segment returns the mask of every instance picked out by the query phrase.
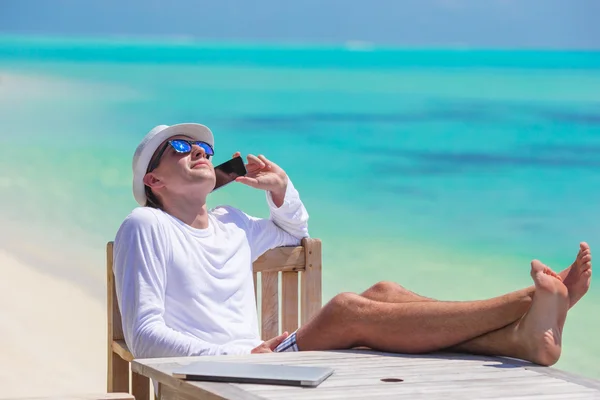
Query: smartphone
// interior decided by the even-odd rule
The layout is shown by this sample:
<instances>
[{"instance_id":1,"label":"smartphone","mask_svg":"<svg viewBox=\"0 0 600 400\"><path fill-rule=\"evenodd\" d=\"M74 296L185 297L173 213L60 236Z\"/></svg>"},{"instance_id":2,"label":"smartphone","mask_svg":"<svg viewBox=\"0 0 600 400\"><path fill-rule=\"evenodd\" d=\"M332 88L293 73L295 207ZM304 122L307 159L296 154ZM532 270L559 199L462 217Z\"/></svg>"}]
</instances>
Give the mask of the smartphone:
<instances>
[{"instance_id":1,"label":"smartphone","mask_svg":"<svg viewBox=\"0 0 600 400\"><path fill-rule=\"evenodd\" d=\"M237 177L241 176L245 176L247 172L245 166L243 159L240 157L234 157L228 161L219 165L214 168L216 177L216 183L215 187L213 191L218 189L234 181Z\"/></svg>"}]
</instances>

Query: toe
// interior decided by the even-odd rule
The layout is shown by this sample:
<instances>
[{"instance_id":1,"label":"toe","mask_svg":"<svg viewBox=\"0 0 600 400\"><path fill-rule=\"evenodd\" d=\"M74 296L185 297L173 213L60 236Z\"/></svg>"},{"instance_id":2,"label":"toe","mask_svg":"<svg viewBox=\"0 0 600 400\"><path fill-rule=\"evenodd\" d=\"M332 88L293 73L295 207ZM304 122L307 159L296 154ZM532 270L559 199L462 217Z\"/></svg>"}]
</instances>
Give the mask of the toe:
<instances>
[{"instance_id":1,"label":"toe","mask_svg":"<svg viewBox=\"0 0 600 400\"><path fill-rule=\"evenodd\" d=\"M580 248L582 251L587 249L588 251L590 248L587 242L581 242L580 244Z\"/></svg>"},{"instance_id":2,"label":"toe","mask_svg":"<svg viewBox=\"0 0 600 400\"><path fill-rule=\"evenodd\" d=\"M545 267L545 265L540 261L536 259L532 261L531 262L532 271L533 270L536 272L543 272Z\"/></svg>"},{"instance_id":3,"label":"toe","mask_svg":"<svg viewBox=\"0 0 600 400\"><path fill-rule=\"evenodd\" d=\"M550 269L540 261L538 260L533 260L531 263L531 277L535 279L538 275L542 274L542 275L546 274L546 270Z\"/></svg>"},{"instance_id":4,"label":"toe","mask_svg":"<svg viewBox=\"0 0 600 400\"><path fill-rule=\"evenodd\" d=\"M552 270L550 268L546 267L544 271L544 273L548 275L553 277L562 281L562 278Z\"/></svg>"}]
</instances>

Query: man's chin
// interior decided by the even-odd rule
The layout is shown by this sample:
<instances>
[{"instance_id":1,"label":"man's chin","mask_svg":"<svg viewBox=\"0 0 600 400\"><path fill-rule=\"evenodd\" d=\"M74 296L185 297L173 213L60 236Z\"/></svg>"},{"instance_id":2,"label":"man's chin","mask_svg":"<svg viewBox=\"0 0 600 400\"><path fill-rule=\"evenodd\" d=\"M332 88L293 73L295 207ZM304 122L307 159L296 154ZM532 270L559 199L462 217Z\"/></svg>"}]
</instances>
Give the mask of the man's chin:
<instances>
[{"instance_id":1,"label":"man's chin","mask_svg":"<svg viewBox=\"0 0 600 400\"><path fill-rule=\"evenodd\" d=\"M199 179L192 185L196 188L195 191L199 191L208 194L213 191L214 188L216 183L214 177L203 177L203 179Z\"/></svg>"},{"instance_id":2,"label":"man's chin","mask_svg":"<svg viewBox=\"0 0 600 400\"><path fill-rule=\"evenodd\" d=\"M188 176L186 186L195 193L199 191L207 193L206 194L210 193L213 189L216 181L214 175L206 172L210 171L203 171L197 170ZM205 172L203 173L197 173L199 172Z\"/></svg>"}]
</instances>

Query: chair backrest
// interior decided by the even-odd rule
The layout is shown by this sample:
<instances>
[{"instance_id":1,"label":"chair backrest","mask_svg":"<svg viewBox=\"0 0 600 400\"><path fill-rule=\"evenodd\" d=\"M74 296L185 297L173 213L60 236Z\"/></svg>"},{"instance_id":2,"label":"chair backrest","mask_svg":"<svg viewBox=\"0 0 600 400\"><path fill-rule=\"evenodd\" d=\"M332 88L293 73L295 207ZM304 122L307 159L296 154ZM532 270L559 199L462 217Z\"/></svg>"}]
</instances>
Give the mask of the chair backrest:
<instances>
[{"instance_id":1,"label":"chair backrest","mask_svg":"<svg viewBox=\"0 0 600 400\"><path fill-rule=\"evenodd\" d=\"M307 238L302 240L301 246L293 247L280 247L268 251L255 261L253 266L254 285L262 337L265 341L284 331L292 332L315 315L322 306L322 261L321 240ZM149 382L147 378L132 373L130 386L129 362L133 360L133 356L125 344L120 313L116 295L113 268L113 242L108 242L107 247L107 288L108 364L108 392L129 392L135 395L137 400L149 398Z\"/></svg>"},{"instance_id":2,"label":"chair backrest","mask_svg":"<svg viewBox=\"0 0 600 400\"><path fill-rule=\"evenodd\" d=\"M291 333L298 328L299 324L304 324L321 308L322 294L322 264L321 241L317 239L304 239L301 246L295 247L281 247L273 249L267 252L254 262L253 267L254 283L261 328L261 336L265 341L285 331ZM260 293L259 291L258 282L260 282ZM281 297L279 291L281 285Z\"/></svg>"}]
</instances>

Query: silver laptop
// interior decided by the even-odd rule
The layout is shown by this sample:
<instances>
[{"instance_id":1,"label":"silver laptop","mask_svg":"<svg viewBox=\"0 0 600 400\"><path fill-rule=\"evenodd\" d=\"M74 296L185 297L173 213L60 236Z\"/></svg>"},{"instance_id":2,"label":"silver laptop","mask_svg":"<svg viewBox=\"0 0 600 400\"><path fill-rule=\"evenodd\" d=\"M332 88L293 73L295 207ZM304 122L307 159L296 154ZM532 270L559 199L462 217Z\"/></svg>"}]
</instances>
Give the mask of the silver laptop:
<instances>
[{"instance_id":1,"label":"silver laptop","mask_svg":"<svg viewBox=\"0 0 600 400\"><path fill-rule=\"evenodd\" d=\"M274 364L258 364L235 362L200 361L174 369L172 373L174 377L186 380L238 383L251 383L277 385L284 385L310 387L316 387L334 372L333 368L323 367L278 365Z\"/></svg>"}]
</instances>

